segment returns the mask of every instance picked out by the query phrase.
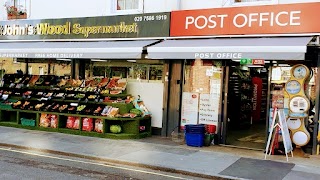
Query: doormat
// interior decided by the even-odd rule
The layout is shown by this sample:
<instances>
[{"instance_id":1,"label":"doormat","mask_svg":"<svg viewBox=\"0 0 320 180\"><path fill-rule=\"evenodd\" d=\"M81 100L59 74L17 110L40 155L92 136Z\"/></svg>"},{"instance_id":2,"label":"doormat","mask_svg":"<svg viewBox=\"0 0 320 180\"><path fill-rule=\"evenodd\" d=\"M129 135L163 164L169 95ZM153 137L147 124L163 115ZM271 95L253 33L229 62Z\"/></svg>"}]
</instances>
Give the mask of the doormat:
<instances>
[{"instance_id":1,"label":"doormat","mask_svg":"<svg viewBox=\"0 0 320 180\"><path fill-rule=\"evenodd\" d=\"M241 158L221 172L218 174L229 176L240 178L251 179L268 180L272 179L273 180L282 180L287 174L291 172L291 170L294 166L294 164L292 163L286 163L278 162L267 160L261 160L245 158Z\"/></svg>"},{"instance_id":2,"label":"doormat","mask_svg":"<svg viewBox=\"0 0 320 180\"><path fill-rule=\"evenodd\" d=\"M263 143L264 145L265 141L265 134L263 133L258 133L248 136L238 139L238 141L249 142L259 143Z\"/></svg>"}]
</instances>

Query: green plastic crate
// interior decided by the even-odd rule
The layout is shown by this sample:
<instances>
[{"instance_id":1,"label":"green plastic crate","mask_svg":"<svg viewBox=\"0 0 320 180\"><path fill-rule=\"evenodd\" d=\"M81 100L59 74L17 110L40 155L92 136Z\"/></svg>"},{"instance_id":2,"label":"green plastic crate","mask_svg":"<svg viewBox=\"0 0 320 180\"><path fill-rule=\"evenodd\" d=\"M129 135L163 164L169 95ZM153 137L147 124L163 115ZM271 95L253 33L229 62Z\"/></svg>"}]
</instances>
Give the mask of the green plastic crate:
<instances>
[{"instance_id":1,"label":"green plastic crate","mask_svg":"<svg viewBox=\"0 0 320 180\"><path fill-rule=\"evenodd\" d=\"M10 110L13 109L11 105L1 103L0 105L0 109L6 110Z\"/></svg>"},{"instance_id":2,"label":"green plastic crate","mask_svg":"<svg viewBox=\"0 0 320 180\"><path fill-rule=\"evenodd\" d=\"M35 126L35 120L31 119L21 118L21 122L22 126Z\"/></svg>"}]
</instances>

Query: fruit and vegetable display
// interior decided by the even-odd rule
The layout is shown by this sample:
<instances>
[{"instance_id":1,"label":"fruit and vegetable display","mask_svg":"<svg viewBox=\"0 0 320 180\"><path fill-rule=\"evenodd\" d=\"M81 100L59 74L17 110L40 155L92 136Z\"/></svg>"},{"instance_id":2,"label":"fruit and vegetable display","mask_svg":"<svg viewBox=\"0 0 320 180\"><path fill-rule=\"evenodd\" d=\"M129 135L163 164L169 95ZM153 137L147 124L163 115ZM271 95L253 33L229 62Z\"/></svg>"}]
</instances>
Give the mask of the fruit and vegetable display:
<instances>
[{"instance_id":1,"label":"fruit and vegetable display","mask_svg":"<svg viewBox=\"0 0 320 180\"><path fill-rule=\"evenodd\" d=\"M27 91L22 94L25 96L30 96L32 93L32 91Z\"/></svg>"},{"instance_id":2,"label":"fruit and vegetable display","mask_svg":"<svg viewBox=\"0 0 320 180\"><path fill-rule=\"evenodd\" d=\"M120 125L111 125L110 128L110 132L113 133L118 134L116 133L121 133L122 129Z\"/></svg>"},{"instance_id":3,"label":"fruit and vegetable display","mask_svg":"<svg viewBox=\"0 0 320 180\"><path fill-rule=\"evenodd\" d=\"M98 106L94 111L93 113L97 115L100 115L103 109L101 106Z\"/></svg>"},{"instance_id":4,"label":"fruit and vegetable display","mask_svg":"<svg viewBox=\"0 0 320 180\"><path fill-rule=\"evenodd\" d=\"M49 118L49 115L44 113L42 113L40 117L40 121L39 126L44 127L49 127L50 126L50 122L51 122Z\"/></svg>"},{"instance_id":5,"label":"fruit and vegetable display","mask_svg":"<svg viewBox=\"0 0 320 180\"><path fill-rule=\"evenodd\" d=\"M109 89L102 89L100 92L100 94L109 94Z\"/></svg>"},{"instance_id":6,"label":"fruit and vegetable display","mask_svg":"<svg viewBox=\"0 0 320 180\"><path fill-rule=\"evenodd\" d=\"M68 108L68 112L69 110L71 112L76 110L76 107L75 106L71 106Z\"/></svg>"},{"instance_id":7,"label":"fruit and vegetable display","mask_svg":"<svg viewBox=\"0 0 320 180\"><path fill-rule=\"evenodd\" d=\"M94 127L94 131L98 132L99 133L103 133L104 132L103 129L103 120L101 119L96 119L95 122Z\"/></svg>"},{"instance_id":8,"label":"fruit and vegetable display","mask_svg":"<svg viewBox=\"0 0 320 180\"><path fill-rule=\"evenodd\" d=\"M57 115L48 114L44 113L41 113L39 126L43 127L47 127L56 128L58 127L58 119Z\"/></svg>"},{"instance_id":9,"label":"fruit and vegetable display","mask_svg":"<svg viewBox=\"0 0 320 180\"><path fill-rule=\"evenodd\" d=\"M66 128L73 129L79 129L80 121L80 117L68 116L66 126Z\"/></svg>"},{"instance_id":10,"label":"fruit and vegetable display","mask_svg":"<svg viewBox=\"0 0 320 180\"><path fill-rule=\"evenodd\" d=\"M129 127L130 122L137 120L147 115L151 115L146 106L140 98L135 99L129 94L125 94L127 83L126 79L116 78L98 78L86 80L63 79L57 80L57 76L43 76L34 75L30 76L9 76L6 82L10 83L0 89L0 97L6 95L10 98L17 100L11 101L0 100L0 105L7 103L10 109L14 108L21 112L19 116L34 114L40 115L38 123L38 126L49 128L65 128L76 129L82 131L93 131L97 133L112 133L116 134L121 133L122 137L128 130L128 134L132 135L133 131L130 132ZM5 106L1 107L3 111ZM12 87L8 86L13 83ZM24 110L32 110L29 112ZM124 118L132 118L130 120ZM16 88L18 84L20 87ZM150 120L146 118L145 120Z\"/></svg>"},{"instance_id":11,"label":"fruit and vegetable display","mask_svg":"<svg viewBox=\"0 0 320 180\"><path fill-rule=\"evenodd\" d=\"M48 98L52 96L53 94L53 92L48 92L50 93L45 94L45 97Z\"/></svg>"},{"instance_id":12,"label":"fruit and vegetable display","mask_svg":"<svg viewBox=\"0 0 320 180\"><path fill-rule=\"evenodd\" d=\"M62 98L63 97L65 93L58 93L54 95L56 96L54 97L58 98Z\"/></svg>"},{"instance_id":13,"label":"fruit and vegetable display","mask_svg":"<svg viewBox=\"0 0 320 180\"><path fill-rule=\"evenodd\" d=\"M86 95L84 94L78 93L80 94L75 95L74 98L79 99L85 98Z\"/></svg>"},{"instance_id":14,"label":"fruit and vegetable display","mask_svg":"<svg viewBox=\"0 0 320 180\"><path fill-rule=\"evenodd\" d=\"M68 106L69 105L65 104L59 107L59 111L61 112L66 110Z\"/></svg>"},{"instance_id":15,"label":"fruit and vegetable display","mask_svg":"<svg viewBox=\"0 0 320 180\"><path fill-rule=\"evenodd\" d=\"M93 130L93 118L83 118L82 121L82 130L84 131L88 131L89 132Z\"/></svg>"},{"instance_id":16,"label":"fruit and vegetable display","mask_svg":"<svg viewBox=\"0 0 320 180\"><path fill-rule=\"evenodd\" d=\"M16 101L18 102L13 103L12 106L13 108L17 108L23 103L20 101Z\"/></svg>"},{"instance_id":17,"label":"fruit and vegetable display","mask_svg":"<svg viewBox=\"0 0 320 180\"><path fill-rule=\"evenodd\" d=\"M95 95L89 95L88 98L90 100L95 99L99 96Z\"/></svg>"},{"instance_id":18,"label":"fruit and vegetable display","mask_svg":"<svg viewBox=\"0 0 320 180\"><path fill-rule=\"evenodd\" d=\"M107 85L109 81L109 78L102 78L99 84L98 85L99 87L103 87Z\"/></svg>"},{"instance_id":19,"label":"fruit and vegetable display","mask_svg":"<svg viewBox=\"0 0 320 180\"><path fill-rule=\"evenodd\" d=\"M57 111L59 109L60 105L61 104L56 103L58 104L56 104L52 107L52 111Z\"/></svg>"},{"instance_id":20,"label":"fruit and vegetable display","mask_svg":"<svg viewBox=\"0 0 320 180\"><path fill-rule=\"evenodd\" d=\"M127 80L119 78L113 78L109 79L108 77L102 78L86 79L82 80L78 79L67 79L52 75L26 75L6 74L4 77L4 87L7 87L15 89L23 89L34 88L38 89L38 85L47 89L55 89L60 90L69 91L71 92L67 94L77 94L77 92L85 93L90 92L98 94L109 95L107 94L116 95L123 93L126 88L127 84ZM40 91L34 93L33 96L38 97L49 93ZM56 95L52 97L63 97L63 94L59 94L59 96ZM23 94L15 94L18 96ZM58 93L63 93L62 91Z\"/></svg>"},{"instance_id":21,"label":"fruit and vegetable display","mask_svg":"<svg viewBox=\"0 0 320 180\"><path fill-rule=\"evenodd\" d=\"M77 106L76 112L77 111L79 112L85 109L86 107L86 105L81 105Z\"/></svg>"},{"instance_id":22,"label":"fruit and vegetable display","mask_svg":"<svg viewBox=\"0 0 320 180\"><path fill-rule=\"evenodd\" d=\"M30 80L28 84L31 86L34 86L35 84L38 80L40 76L38 75L33 75Z\"/></svg>"},{"instance_id":23,"label":"fruit and vegetable display","mask_svg":"<svg viewBox=\"0 0 320 180\"><path fill-rule=\"evenodd\" d=\"M141 115L142 117L147 116L151 116L151 113L147 108L144 103L142 99L141 100L139 95L137 99L133 100L133 104L136 110L132 109L131 111L130 109L130 113L132 110L134 113L138 113L138 111L137 111L138 109L141 113Z\"/></svg>"},{"instance_id":24,"label":"fruit and vegetable display","mask_svg":"<svg viewBox=\"0 0 320 180\"><path fill-rule=\"evenodd\" d=\"M101 115L104 116L115 117L119 112L119 108L114 107L110 106L105 106L105 107L102 112Z\"/></svg>"},{"instance_id":25,"label":"fruit and vegetable display","mask_svg":"<svg viewBox=\"0 0 320 180\"><path fill-rule=\"evenodd\" d=\"M35 105L35 110L40 110L40 108L41 108L46 104L44 103L40 103Z\"/></svg>"}]
</instances>

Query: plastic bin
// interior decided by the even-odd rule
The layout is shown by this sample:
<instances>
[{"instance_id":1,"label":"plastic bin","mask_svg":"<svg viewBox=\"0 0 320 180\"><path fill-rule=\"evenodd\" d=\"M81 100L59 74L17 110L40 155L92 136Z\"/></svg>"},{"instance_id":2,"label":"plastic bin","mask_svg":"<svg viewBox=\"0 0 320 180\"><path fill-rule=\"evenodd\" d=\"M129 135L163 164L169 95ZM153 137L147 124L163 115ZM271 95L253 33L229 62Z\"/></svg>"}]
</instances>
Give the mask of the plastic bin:
<instances>
[{"instance_id":1,"label":"plastic bin","mask_svg":"<svg viewBox=\"0 0 320 180\"><path fill-rule=\"evenodd\" d=\"M200 134L204 134L206 129L205 130L205 125L201 124L196 124L198 125L185 125L185 132L188 133Z\"/></svg>"},{"instance_id":2,"label":"plastic bin","mask_svg":"<svg viewBox=\"0 0 320 180\"><path fill-rule=\"evenodd\" d=\"M21 122L22 126L35 126L35 120L31 119L21 118Z\"/></svg>"},{"instance_id":3,"label":"plastic bin","mask_svg":"<svg viewBox=\"0 0 320 180\"><path fill-rule=\"evenodd\" d=\"M205 126L206 128L206 132L211 134L215 134L216 132L216 125L207 125Z\"/></svg>"},{"instance_id":4,"label":"plastic bin","mask_svg":"<svg viewBox=\"0 0 320 180\"><path fill-rule=\"evenodd\" d=\"M187 133L186 133L185 135L186 141L186 143L188 146L201 147L204 145L204 134Z\"/></svg>"}]
</instances>

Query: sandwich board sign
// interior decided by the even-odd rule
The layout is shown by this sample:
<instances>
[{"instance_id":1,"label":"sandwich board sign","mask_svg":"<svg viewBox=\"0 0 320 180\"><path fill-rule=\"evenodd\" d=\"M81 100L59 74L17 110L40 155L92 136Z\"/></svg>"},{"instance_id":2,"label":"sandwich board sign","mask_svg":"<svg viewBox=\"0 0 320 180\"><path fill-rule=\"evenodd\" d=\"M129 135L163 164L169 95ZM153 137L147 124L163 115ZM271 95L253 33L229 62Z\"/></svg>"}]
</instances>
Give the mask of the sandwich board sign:
<instances>
[{"instance_id":1,"label":"sandwich board sign","mask_svg":"<svg viewBox=\"0 0 320 180\"><path fill-rule=\"evenodd\" d=\"M268 153L268 151L270 156L273 148L274 141L275 138L274 138L277 134L277 132L274 132L274 129L278 129L279 128L281 132L287 160L288 162L288 153L291 152L291 156L293 157L293 150L292 143L285 116L284 110L275 108L272 121L271 126L269 129L269 132L267 144L265 151L265 160Z\"/></svg>"}]
</instances>

